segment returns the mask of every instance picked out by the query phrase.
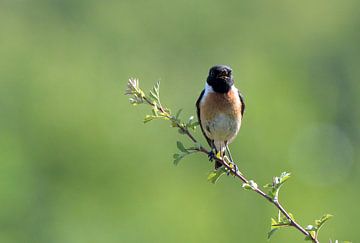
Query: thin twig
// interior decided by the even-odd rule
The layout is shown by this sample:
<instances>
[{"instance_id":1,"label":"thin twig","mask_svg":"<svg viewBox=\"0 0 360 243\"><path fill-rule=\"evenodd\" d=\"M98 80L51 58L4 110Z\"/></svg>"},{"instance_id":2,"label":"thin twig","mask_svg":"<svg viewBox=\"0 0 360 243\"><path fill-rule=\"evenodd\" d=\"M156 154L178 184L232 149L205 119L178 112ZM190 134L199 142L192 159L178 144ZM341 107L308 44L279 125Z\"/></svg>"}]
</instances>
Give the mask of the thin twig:
<instances>
[{"instance_id":1,"label":"thin twig","mask_svg":"<svg viewBox=\"0 0 360 243\"><path fill-rule=\"evenodd\" d=\"M289 221L291 226L295 227L299 231L306 236L311 237L311 239L314 243L318 243L320 242L316 239L300 225L293 219L280 203L279 201L273 199L260 189L255 187L254 191L258 194L277 207L281 212ZM230 170L233 175L239 179L244 183L249 183L249 180L243 175L238 171L227 163L224 159L218 158L216 156L215 161L219 162L229 170ZM210 154L208 150L201 146L199 150L201 152L206 154Z\"/></svg>"},{"instance_id":2,"label":"thin twig","mask_svg":"<svg viewBox=\"0 0 360 243\"><path fill-rule=\"evenodd\" d=\"M274 200L259 188L254 188L254 191L258 194L277 207L281 212L289 221L291 226L295 228L301 232L303 234L308 237L311 237L312 242L316 243L320 242L308 232L290 216L290 215L284 208L280 203L278 200ZM214 159L218 162L219 162L226 168L231 171L232 174L239 179L244 183L249 183L249 180L237 170L233 167L228 164L225 160L221 158L215 157ZM178 127L183 130L186 135L195 143L197 143L197 141L191 134L188 129L182 127ZM202 146L197 150L200 152L204 153L208 155L211 152Z\"/></svg>"},{"instance_id":3,"label":"thin twig","mask_svg":"<svg viewBox=\"0 0 360 243\"><path fill-rule=\"evenodd\" d=\"M153 102L148 98L145 95L137 94L137 96L144 100L148 104L153 107L155 107L161 112L161 116L173 122L175 127L179 128L183 134L184 134L194 143L199 145L195 148L191 148L191 150L200 152L209 155L210 151L201 145L197 141L186 126L178 121L175 117L171 116L171 114L168 110L163 108L159 101L157 104ZM299 224L295 220L284 208L279 201L277 197L273 198L271 197L256 186L256 187L251 186L252 190L271 203L285 216L289 223L288 225L294 227L304 235L310 239L314 243L319 243L316 233L314 236L307 231ZM239 171L236 167L231 165L223 158L216 157L213 159L220 163L229 171L230 171L233 176L238 178L244 183L248 184L251 182L241 173ZM132 91L137 83L131 83L130 81L129 85L131 86L129 91L125 94L132 94Z\"/></svg>"}]
</instances>

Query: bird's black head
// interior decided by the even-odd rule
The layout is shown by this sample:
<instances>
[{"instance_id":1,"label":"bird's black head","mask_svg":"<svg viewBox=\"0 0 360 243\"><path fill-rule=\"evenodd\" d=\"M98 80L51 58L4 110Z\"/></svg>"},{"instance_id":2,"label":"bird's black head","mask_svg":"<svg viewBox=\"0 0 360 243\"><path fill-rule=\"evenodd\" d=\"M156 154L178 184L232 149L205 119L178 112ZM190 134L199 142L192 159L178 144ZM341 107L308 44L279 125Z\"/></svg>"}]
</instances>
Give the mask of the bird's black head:
<instances>
[{"instance_id":1,"label":"bird's black head","mask_svg":"<svg viewBox=\"0 0 360 243\"><path fill-rule=\"evenodd\" d=\"M212 67L209 71L209 75L207 79L207 84L211 86L215 92L222 93L227 93L231 88L234 82L233 79L232 74L232 70L229 66L221 65L217 65Z\"/></svg>"}]
</instances>

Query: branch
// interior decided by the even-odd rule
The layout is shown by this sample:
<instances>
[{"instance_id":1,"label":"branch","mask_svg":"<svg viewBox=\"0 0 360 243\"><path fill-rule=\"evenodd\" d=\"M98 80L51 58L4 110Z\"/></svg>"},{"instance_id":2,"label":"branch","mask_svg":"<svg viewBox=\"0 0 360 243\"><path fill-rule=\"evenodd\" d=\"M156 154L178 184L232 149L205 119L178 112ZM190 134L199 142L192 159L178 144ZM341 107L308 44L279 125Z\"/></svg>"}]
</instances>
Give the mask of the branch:
<instances>
[{"instance_id":1,"label":"branch","mask_svg":"<svg viewBox=\"0 0 360 243\"><path fill-rule=\"evenodd\" d=\"M243 188L253 191L272 204L280 211L277 219L271 218L271 229L268 235L268 239L272 236L274 232L281 228L288 227L292 227L305 236L305 239L314 243L319 243L318 234L320 229L326 221L332 217L332 215L326 214L319 220L315 220L315 226L309 224L305 229L295 220L294 216L285 209L279 201L279 190L286 180L290 178L290 173L284 172L278 177L274 177L272 183L263 186L270 189L267 193L260 189L256 183L252 180L247 179L226 156L220 158L220 155L216 155L214 159L215 160L223 165L220 169L211 172L208 179L214 183L218 180L221 175L226 173L232 175L242 181ZM188 122L182 122L179 117L181 112L181 109L174 116L168 108L162 106L159 93L160 84L158 81L148 96L139 88L139 83L137 79L130 79L127 86L125 94L131 96L130 103L134 105L143 104L151 105L152 111L152 115L147 115L144 120L144 124L155 119L160 119L169 120L173 127L177 128L180 134L187 136L194 144L194 147L187 148L179 141L177 142L177 146L180 152L179 154L174 154L174 164L176 164L184 157L190 154L198 152L202 153L208 156L210 151L199 143L196 138L192 135L191 130L195 130L196 126L199 125L198 122L193 122L193 117L189 118Z\"/></svg>"}]
</instances>

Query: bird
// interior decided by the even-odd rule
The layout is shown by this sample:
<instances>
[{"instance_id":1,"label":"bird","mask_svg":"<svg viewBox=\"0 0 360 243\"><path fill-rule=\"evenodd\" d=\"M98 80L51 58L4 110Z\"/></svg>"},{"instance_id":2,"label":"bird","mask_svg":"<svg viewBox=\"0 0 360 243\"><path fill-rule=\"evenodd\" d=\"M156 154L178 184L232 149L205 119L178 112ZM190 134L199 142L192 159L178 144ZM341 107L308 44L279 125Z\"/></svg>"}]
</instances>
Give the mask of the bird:
<instances>
[{"instance_id":1,"label":"bird","mask_svg":"<svg viewBox=\"0 0 360 243\"><path fill-rule=\"evenodd\" d=\"M245 109L244 97L235 86L231 67L224 65L216 65L210 68L208 76L206 80L205 86L196 102L197 115L201 130L208 143L211 148L211 152L209 154L210 162L216 154L220 153L220 157L224 157L227 153L232 164L233 162L228 145L235 139L240 129ZM217 170L223 165L215 160L215 170Z\"/></svg>"}]
</instances>

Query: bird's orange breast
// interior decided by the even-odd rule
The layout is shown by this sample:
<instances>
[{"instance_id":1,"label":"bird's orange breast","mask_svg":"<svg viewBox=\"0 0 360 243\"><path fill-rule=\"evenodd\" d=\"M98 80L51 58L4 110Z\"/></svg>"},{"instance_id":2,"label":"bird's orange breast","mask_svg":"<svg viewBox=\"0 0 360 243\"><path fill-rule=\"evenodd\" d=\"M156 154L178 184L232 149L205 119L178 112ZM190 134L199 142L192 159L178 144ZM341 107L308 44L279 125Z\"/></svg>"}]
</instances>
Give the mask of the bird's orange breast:
<instances>
[{"instance_id":1,"label":"bird's orange breast","mask_svg":"<svg viewBox=\"0 0 360 243\"><path fill-rule=\"evenodd\" d=\"M241 115L242 105L237 90L232 89L227 93L221 94L223 93L210 92L205 96L200 104L200 117L202 121L208 121L214 119L218 114L222 114L226 115L235 119L241 119Z\"/></svg>"}]
</instances>

